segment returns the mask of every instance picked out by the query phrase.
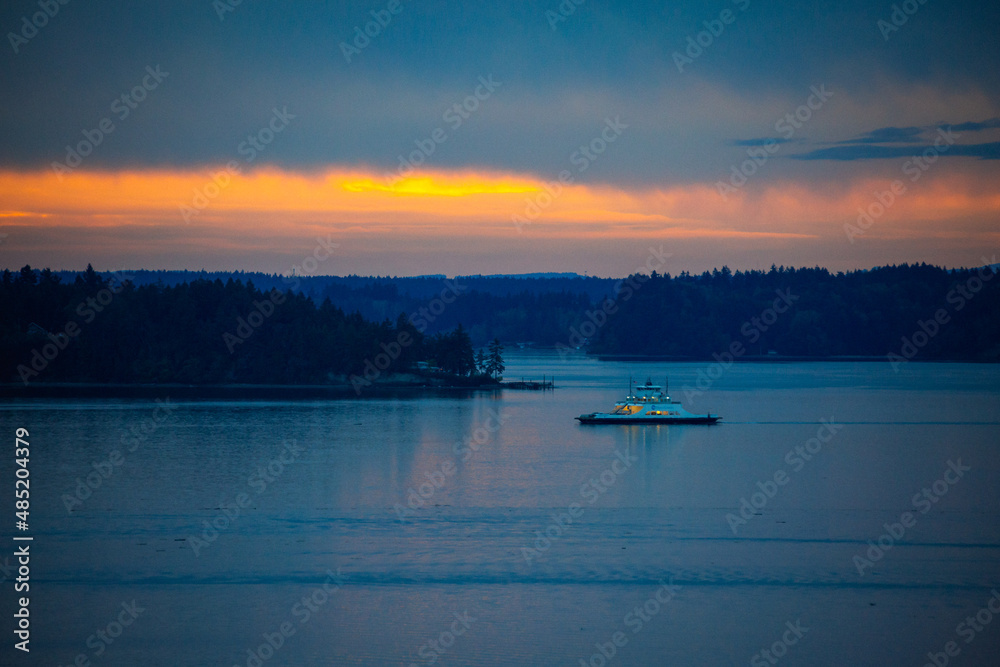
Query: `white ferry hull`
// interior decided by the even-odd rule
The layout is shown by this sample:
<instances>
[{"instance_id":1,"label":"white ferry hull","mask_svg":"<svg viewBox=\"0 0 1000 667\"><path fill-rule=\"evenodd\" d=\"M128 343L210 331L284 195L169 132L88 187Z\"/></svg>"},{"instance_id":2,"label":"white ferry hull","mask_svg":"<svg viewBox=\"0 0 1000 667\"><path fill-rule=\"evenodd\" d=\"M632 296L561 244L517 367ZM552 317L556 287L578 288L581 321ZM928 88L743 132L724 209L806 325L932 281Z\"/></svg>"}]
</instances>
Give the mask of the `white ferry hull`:
<instances>
[{"instance_id":1,"label":"white ferry hull","mask_svg":"<svg viewBox=\"0 0 1000 667\"><path fill-rule=\"evenodd\" d=\"M710 424L714 424L722 418L717 416L707 415L694 415L685 417L677 416L624 416L605 413L593 413L575 417L583 424Z\"/></svg>"}]
</instances>

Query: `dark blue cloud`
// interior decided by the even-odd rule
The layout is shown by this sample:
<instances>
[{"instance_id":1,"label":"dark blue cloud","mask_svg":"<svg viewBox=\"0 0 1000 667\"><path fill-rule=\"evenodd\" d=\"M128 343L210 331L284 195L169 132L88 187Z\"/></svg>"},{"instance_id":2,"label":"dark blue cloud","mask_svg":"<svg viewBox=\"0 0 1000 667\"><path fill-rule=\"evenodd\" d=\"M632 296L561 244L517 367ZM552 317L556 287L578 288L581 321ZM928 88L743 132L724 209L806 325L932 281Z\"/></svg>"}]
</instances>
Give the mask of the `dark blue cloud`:
<instances>
[{"instance_id":1,"label":"dark blue cloud","mask_svg":"<svg viewBox=\"0 0 1000 667\"><path fill-rule=\"evenodd\" d=\"M1000 142L963 145L955 144L940 152L932 145L906 146L889 146L860 144L819 149L789 157L800 160L827 160L848 161L897 158L919 156L927 149L934 150L940 157L976 157L988 160L1000 159Z\"/></svg>"},{"instance_id":2,"label":"dark blue cloud","mask_svg":"<svg viewBox=\"0 0 1000 667\"><path fill-rule=\"evenodd\" d=\"M952 125L940 125L941 128L950 128L955 131L960 132L974 132L1000 128L1000 117L980 122L968 122Z\"/></svg>"},{"instance_id":3,"label":"dark blue cloud","mask_svg":"<svg viewBox=\"0 0 1000 667\"><path fill-rule=\"evenodd\" d=\"M910 126L912 127L885 127L874 130L858 138L838 142L844 144L898 143L916 143L922 141L921 136L924 132L925 128Z\"/></svg>"},{"instance_id":4,"label":"dark blue cloud","mask_svg":"<svg viewBox=\"0 0 1000 667\"><path fill-rule=\"evenodd\" d=\"M943 156L977 157L989 160L1000 159L998 151L999 142L992 142L973 144L954 144L955 140L964 133L1000 128L1000 118L992 118L978 122L970 121L954 124L942 123L932 126L884 127L873 130L856 138L834 142L838 145L789 156L799 160L825 160L846 161L899 158L918 155L929 149L937 151ZM941 141L939 135L949 142L943 152L932 145Z\"/></svg>"},{"instance_id":5,"label":"dark blue cloud","mask_svg":"<svg viewBox=\"0 0 1000 667\"><path fill-rule=\"evenodd\" d=\"M902 127L884 127L873 130L859 137L840 141L835 143L848 145L867 144L917 144L926 142L928 136L932 135L934 130L941 129L950 129L955 132L976 132L1000 128L1000 118L994 118L979 122L966 122L955 124L942 123L932 126L920 127L916 126Z\"/></svg>"}]
</instances>

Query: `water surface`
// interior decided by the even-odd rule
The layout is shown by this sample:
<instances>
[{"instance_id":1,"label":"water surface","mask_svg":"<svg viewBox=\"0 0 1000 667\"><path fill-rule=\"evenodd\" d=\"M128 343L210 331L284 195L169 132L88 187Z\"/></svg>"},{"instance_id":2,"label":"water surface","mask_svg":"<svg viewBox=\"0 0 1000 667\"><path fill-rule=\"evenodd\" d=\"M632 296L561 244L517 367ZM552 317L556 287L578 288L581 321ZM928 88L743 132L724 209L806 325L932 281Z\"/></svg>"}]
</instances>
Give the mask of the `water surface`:
<instances>
[{"instance_id":1,"label":"water surface","mask_svg":"<svg viewBox=\"0 0 1000 667\"><path fill-rule=\"evenodd\" d=\"M325 401L173 401L169 418L136 441L130 429L151 425L156 404L147 400L7 401L0 406L4 426L31 431L32 652L17 664L70 664L81 653L94 665L247 665L262 644L263 664L469 664L481 665L602 664L601 648L622 664L759 665L761 649L778 650L782 665L922 664L954 640L963 665L993 664L1000 644L1000 622L959 634L959 623L983 609L1000 583L1000 367L910 363L896 373L885 363L736 364L727 369L701 364L605 362L540 353L508 353L507 378L555 376L557 390L376 395ZM625 393L629 376L661 382L668 373L672 395L692 411L722 414L719 426L580 426L573 416L609 407ZM79 484L116 451L124 458L85 500L72 501ZM858 561L906 511L914 521L868 566ZM115 638L116 620L134 600L139 616ZM13 477L13 456L2 463L7 480ZM8 581L2 609L14 610ZM759 505L740 516L742 500Z\"/></svg>"}]
</instances>

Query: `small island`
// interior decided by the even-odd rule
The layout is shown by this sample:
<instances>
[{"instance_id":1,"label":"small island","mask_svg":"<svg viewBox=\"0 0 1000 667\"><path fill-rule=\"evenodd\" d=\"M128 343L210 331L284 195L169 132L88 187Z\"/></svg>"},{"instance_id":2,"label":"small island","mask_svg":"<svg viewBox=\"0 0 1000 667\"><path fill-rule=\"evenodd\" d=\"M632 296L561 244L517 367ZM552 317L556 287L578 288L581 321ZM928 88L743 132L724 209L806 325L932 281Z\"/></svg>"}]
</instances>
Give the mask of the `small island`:
<instances>
[{"instance_id":1,"label":"small island","mask_svg":"<svg viewBox=\"0 0 1000 667\"><path fill-rule=\"evenodd\" d=\"M0 306L6 314L0 329L7 392L42 385L61 388L65 396L67 386L108 387L149 386L242 387L241 397L250 389L267 387L347 389L358 395L374 387L498 388L504 371L501 343L495 339L486 350L475 351L470 336L461 324L450 331L426 335L424 321L401 313L394 321L373 322L356 313L347 314L327 299L318 304L298 291L258 290L251 281L196 280L171 286L159 284L137 286L125 277L101 275L90 266L69 283L48 269L37 271L28 266L15 273L5 269L0 280Z\"/></svg>"}]
</instances>

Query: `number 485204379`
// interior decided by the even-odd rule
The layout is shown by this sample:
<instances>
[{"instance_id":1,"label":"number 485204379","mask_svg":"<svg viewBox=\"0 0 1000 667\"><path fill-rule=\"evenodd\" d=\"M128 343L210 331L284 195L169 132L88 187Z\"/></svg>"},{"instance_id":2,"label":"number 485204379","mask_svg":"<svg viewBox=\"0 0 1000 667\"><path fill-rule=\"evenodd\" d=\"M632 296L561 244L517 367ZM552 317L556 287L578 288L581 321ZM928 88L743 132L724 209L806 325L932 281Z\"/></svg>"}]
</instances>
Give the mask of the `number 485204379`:
<instances>
[{"instance_id":1,"label":"number 485204379","mask_svg":"<svg viewBox=\"0 0 1000 667\"><path fill-rule=\"evenodd\" d=\"M30 473L28 468L29 458L29 444L26 439L30 434L25 428L17 428L16 432L15 461L18 466L16 470L15 493L16 499L15 506L16 510L15 515L19 521L18 527L26 531L29 512L29 477Z\"/></svg>"}]
</instances>

